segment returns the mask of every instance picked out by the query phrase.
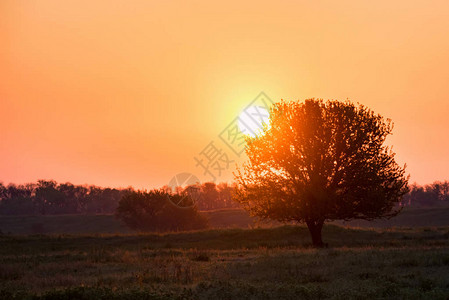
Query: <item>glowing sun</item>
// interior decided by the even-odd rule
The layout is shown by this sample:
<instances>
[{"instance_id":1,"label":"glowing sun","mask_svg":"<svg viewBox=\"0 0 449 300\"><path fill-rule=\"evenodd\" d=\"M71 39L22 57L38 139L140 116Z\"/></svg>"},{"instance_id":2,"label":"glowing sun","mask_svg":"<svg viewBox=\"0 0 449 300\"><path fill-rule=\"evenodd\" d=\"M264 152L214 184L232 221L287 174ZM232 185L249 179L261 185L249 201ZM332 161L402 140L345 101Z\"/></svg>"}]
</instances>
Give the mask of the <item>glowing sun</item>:
<instances>
[{"instance_id":1,"label":"glowing sun","mask_svg":"<svg viewBox=\"0 0 449 300\"><path fill-rule=\"evenodd\" d=\"M269 111L265 107L259 106L250 106L240 113L238 120L238 124L240 131L244 134L249 136L254 137L263 133L263 128L264 124L269 125Z\"/></svg>"}]
</instances>

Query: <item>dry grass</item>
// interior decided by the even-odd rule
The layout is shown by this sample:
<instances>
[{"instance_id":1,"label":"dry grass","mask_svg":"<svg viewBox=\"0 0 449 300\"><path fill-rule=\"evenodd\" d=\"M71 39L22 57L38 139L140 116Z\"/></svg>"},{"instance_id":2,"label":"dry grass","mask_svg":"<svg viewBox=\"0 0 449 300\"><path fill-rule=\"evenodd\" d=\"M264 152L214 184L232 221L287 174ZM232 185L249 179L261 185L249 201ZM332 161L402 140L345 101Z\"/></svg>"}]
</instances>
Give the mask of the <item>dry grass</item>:
<instances>
[{"instance_id":1,"label":"dry grass","mask_svg":"<svg viewBox=\"0 0 449 300\"><path fill-rule=\"evenodd\" d=\"M302 227L285 226L276 228L245 230L241 229L213 230L199 232L163 234L72 236L0 236L0 298L85 299L174 299L275 299L318 299L322 298L341 299L392 298L415 299L447 299L449 295L449 228L430 228L379 230L348 229L331 225L324 228L324 238L333 247L326 249L314 249L309 246L309 237L306 229Z\"/></svg>"}]
</instances>

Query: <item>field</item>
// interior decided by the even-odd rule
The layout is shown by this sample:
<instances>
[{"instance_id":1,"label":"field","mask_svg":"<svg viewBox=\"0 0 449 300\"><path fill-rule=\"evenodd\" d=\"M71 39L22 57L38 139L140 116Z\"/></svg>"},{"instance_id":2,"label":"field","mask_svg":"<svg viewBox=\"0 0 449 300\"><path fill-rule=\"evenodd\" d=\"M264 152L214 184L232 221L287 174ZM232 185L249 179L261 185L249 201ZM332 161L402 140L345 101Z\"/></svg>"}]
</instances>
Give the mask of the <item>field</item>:
<instances>
[{"instance_id":1,"label":"field","mask_svg":"<svg viewBox=\"0 0 449 300\"><path fill-rule=\"evenodd\" d=\"M106 233L110 234L127 233L133 233L122 224L112 215L48 215L46 216L0 216L0 232L4 234L80 234L89 234ZM411 208L405 209L396 217L389 220L378 220L370 222L357 220L349 222L334 222L334 224L353 227L374 228L409 227L428 227L449 226L449 207L431 208L423 209ZM223 209L225 210L208 211L202 212L210 221L211 228L248 228L273 226L278 226L282 224L274 222L268 224L257 222L256 218L252 218L244 211L236 209Z\"/></svg>"},{"instance_id":2,"label":"field","mask_svg":"<svg viewBox=\"0 0 449 300\"><path fill-rule=\"evenodd\" d=\"M385 299L449 299L449 227L378 229L346 228L328 224L323 230L325 242L329 243L329 249L311 249L307 228L299 226L284 226L269 228L243 229L239 228L163 234L30 235L26 236L10 235L0 235L0 299L249 299L364 299L368 298Z\"/></svg>"}]
</instances>

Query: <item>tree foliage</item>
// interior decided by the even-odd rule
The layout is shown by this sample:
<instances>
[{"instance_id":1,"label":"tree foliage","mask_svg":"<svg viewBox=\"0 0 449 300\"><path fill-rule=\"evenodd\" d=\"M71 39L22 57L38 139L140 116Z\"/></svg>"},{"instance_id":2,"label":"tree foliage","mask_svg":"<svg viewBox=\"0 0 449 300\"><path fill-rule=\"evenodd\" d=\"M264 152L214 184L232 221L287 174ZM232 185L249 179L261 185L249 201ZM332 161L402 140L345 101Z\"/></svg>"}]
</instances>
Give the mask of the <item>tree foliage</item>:
<instances>
[{"instance_id":1,"label":"tree foliage","mask_svg":"<svg viewBox=\"0 0 449 300\"><path fill-rule=\"evenodd\" d=\"M321 228L326 220L372 219L395 216L398 211L393 209L408 189L405 168L400 167L395 161L393 152L384 144L393 127L391 122L362 105L357 106L349 102L327 101L309 99L304 102L282 102L275 104L271 112L269 126L265 127L263 134L247 139L246 153L249 159L235 174L237 185L236 200L254 215L286 222L292 221L306 223L310 231L314 245L323 246L321 238Z\"/></svg>"}]
</instances>

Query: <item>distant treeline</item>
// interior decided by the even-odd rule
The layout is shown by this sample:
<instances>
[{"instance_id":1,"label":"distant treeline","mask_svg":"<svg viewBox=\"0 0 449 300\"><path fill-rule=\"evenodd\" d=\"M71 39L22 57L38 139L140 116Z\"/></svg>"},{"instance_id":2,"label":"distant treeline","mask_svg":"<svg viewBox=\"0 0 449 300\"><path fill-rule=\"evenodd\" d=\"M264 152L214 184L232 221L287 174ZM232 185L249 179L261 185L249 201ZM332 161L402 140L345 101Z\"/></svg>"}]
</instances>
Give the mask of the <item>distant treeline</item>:
<instances>
[{"instance_id":1,"label":"distant treeline","mask_svg":"<svg viewBox=\"0 0 449 300\"><path fill-rule=\"evenodd\" d=\"M201 211L213 210L217 209L230 208L237 208L241 206L238 203L232 200L232 194L235 187L226 183L222 183L216 184L212 182L206 182L202 184L197 186L189 186L183 189L179 188L175 191L178 193L184 193L191 194L196 204L197 209ZM168 186L164 186L160 189L167 192L172 192ZM192 194L189 190L194 187L198 192L198 193L193 192Z\"/></svg>"},{"instance_id":2,"label":"distant treeline","mask_svg":"<svg viewBox=\"0 0 449 300\"><path fill-rule=\"evenodd\" d=\"M0 182L0 215L40 215L63 214L111 214L115 212L121 198L126 194L135 190L130 187L125 189L105 188L92 185L74 185L70 183L60 183L50 180L40 180L36 183L31 183L20 185L10 184L6 186ZM449 205L449 181L444 181L422 186L414 184L410 185L410 192L403 199L401 206L424 207L442 206ZM198 194L195 198L197 209L202 211L229 208L238 208L239 204L232 200L232 192L235 186L224 183L216 184L209 181L198 186ZM169 187L165 186L160 189L166 191ZM177 191L182 192L182 189Z\"/></svg>"},{"instance_id":3,"label":"distant treeline","mask_svg":"<svg viewBox=\"0 0 449 300\"><path fill-rule=\"evenodd\" d=\"M424 186L420 186L415 183L411 185L409 193L404 196L401 204L404 206L420 207L424 207L445 206L449 205L449 181L440 182L439 180L435 182Z\"/></svg>"},{"instance_id":4,"label":"distant treeline","mask_svg":"<svg viewBox=\"0 0 449 300\"><path fill-rule=\"evenodd\" d=\"M31 183L20 185L10 184L6 186L0 182L0 215L37 215L72 214L111 214L115 212L121 198L126 194L130 192L136 191L130 187L125 189L107 188L103 188L92 185L74 185L70 183L60 183L50 180L40 180L36 183ZM233 202L231 198L233 187L225 183L216 184L207 182L199 186L198 191L199 195L195 198L198 210L211 210L225 208L234 208L239 207L237 203ZM160 190L167 190L169 187L164 187Z\"/></svg>"},{"instance_id":5,"label":"distant treeline","mask_svg":"<svg viewBox=\"0 0 449 300\"><path fill-rule=\"evenodd\" d=\"M92 185L74 185L70 183L63 183L59 184L54 181L40 180L36 183L31 183L20 185L10 184L6 186L0 183L0 214L7 215L37 215L60 214L92 214L113 213L118 205L119 201L124 194L133 189L119 189L103 188Z\"/></svg>"}]
</instances>

